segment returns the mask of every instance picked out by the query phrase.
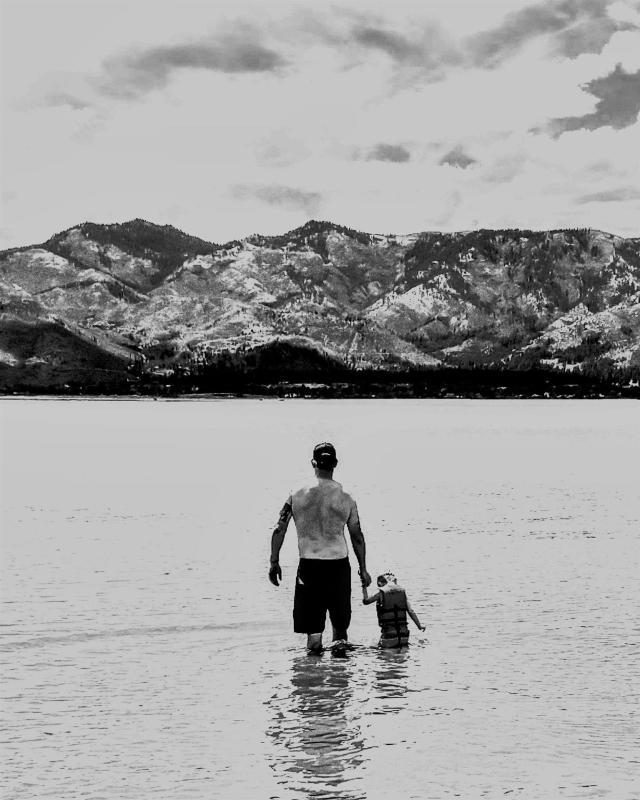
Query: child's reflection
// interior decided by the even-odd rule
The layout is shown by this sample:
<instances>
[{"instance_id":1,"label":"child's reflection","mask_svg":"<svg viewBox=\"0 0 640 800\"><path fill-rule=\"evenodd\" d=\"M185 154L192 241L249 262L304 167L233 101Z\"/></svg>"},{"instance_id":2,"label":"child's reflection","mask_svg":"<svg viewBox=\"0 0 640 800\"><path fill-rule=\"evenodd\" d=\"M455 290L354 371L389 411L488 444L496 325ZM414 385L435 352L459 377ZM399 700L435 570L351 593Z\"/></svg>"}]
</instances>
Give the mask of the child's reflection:
<instances>
[{"instance_id":1,"label":"child's reflection","mask_svg":"<svg viewBox=\"0 0 640 800\"><path fill-rule=\"evenodd\" d=\"M410 660L410 655L407 649L403 650L381 649L377 651L375 675L375 696L380 699L403 698L407 693L408 679L408 668Z\"/></svg>"}]
</instances>

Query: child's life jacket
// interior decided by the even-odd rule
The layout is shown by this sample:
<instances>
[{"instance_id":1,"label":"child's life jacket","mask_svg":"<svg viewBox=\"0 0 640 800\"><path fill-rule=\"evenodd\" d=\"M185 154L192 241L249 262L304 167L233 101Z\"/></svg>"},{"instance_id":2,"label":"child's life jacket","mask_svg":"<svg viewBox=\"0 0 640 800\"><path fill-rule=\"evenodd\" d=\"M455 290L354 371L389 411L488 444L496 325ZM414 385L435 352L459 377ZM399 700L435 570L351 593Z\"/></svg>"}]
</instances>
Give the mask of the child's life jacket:
<instances>
[{"instance_id":1,"label":"child's life jacket","mask_svg":"<svg viewBox=\"0 0 640 800\"><path fill-rule=\"evenodd\" d=\"M407 598L404 589L397 585L389 583L381 591L376 604L377 616L383 638L401 638L410 636L407 624Z\"/></svg>"}]
</instances>

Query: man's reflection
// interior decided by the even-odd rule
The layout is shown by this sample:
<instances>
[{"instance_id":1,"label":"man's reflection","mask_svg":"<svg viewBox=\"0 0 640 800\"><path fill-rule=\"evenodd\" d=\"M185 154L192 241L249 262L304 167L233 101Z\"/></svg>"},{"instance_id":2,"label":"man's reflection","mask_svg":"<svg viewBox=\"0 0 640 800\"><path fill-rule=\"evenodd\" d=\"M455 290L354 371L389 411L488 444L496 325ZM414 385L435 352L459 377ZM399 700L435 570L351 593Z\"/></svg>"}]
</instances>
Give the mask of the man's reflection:
<instances>
[{"instance_id":1,"label":"man's reflection","mask_svg":"<svg viewBox=\"0 0 640 800\"><path fill-rule=\"evenodd\" d=\"M362 760L363 740L359 722L360 713L353 695L353 669L348 661L333 660L325 655L322 659L305 656L294 658L291 675L291 693L284 699L273 698L274 720L266 732L277 748L271 764L279 784L306 797L339 800L355 800L366 797L357 787L360 782L356 775Z\"/></svg>"}]
</instances>

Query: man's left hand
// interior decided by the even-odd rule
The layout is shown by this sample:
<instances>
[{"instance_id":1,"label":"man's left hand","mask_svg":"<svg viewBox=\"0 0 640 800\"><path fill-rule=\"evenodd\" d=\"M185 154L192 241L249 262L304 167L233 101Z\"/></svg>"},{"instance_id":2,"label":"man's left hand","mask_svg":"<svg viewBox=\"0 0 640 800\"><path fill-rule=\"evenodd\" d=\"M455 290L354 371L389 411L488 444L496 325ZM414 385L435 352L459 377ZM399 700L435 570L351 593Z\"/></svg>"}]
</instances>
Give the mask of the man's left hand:
<instances>
[{"instance_id":1,"label":"man's left hand","mask_svg":"<svg viewBox=\"0 0 640 800\"><path fill-rule=\"evenodd\" d=\"M282 580L282 571L278 562L271 564L271 566L268 574L270 582L276 586L279 586L279 580Z\"/></svg>"},{"instance_id":2,"label":"man's left hand","mask_svg":"<svg viewBox=\"0 0 640 800\"><path fill-rule=\"evenodd\" d=\"M359 571L362 587L368 587L371 583L371 578L369 574L365 568Z\"/></svg>"}]
</instances>

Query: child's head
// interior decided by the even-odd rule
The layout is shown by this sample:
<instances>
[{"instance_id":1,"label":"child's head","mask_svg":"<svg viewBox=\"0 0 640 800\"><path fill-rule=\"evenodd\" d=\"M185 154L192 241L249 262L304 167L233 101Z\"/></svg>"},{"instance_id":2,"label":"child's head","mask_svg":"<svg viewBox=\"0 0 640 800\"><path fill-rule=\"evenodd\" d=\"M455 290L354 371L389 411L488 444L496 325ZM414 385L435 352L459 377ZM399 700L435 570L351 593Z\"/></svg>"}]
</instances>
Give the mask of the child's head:
<instances>
[{"instance_id":1,"label":"child's head","mask_svg":"<svg viewBox=\"0 0 640 800\"><path fill-rule=\"evenodd\" d=\"M396 583L397 579L393 573L389 571L385 572L377 577L377 584L379 588L381 588L389 583Z\"/></svg>"}]
</instances>

